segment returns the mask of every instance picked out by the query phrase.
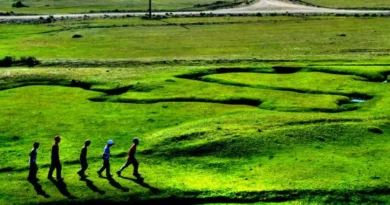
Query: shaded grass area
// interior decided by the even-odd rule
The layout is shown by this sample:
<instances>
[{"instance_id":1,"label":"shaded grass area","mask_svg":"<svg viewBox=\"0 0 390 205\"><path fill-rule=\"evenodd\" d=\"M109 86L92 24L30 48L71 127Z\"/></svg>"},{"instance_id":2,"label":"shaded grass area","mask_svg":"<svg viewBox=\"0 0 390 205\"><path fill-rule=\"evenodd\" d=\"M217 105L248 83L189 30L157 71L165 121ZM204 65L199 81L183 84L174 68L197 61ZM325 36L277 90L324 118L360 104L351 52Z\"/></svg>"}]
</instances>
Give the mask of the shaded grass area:
<instances>
[{"instance_id":1,"label":"shaded grass area","mask_svg":"<svg viewBox=\"0 0 390 205\"><path fill-rule=\"evenodd\" d=\"M4 11L7 12L12 11L16 13L42 14L61 13L81 13L109 11L115 12L116 11L140 11L144 12L148 11L149 5L149 1L133 0L135 1L113 0L108 1L100 0L86 0L81 2L73 0L67 1L63 0L53 1L45 0L41 1L33 0L22 0L23 4L29 7L17 8L13 8L11 5L15 2L11 0L0 0L0 11ZM246 2L241 0L237 1L229 0L222 1L210 0L177 0L173 2L168 0L153 0L153 10L158 11L197 11L221 8L226 8L233 7Z\"/></svg>"},{"instance_id":2,"label":"shaded grass area","mask_svg":"<svg viewBox=\"0 0 390 205\"><path fill-rule=\"evenodd\" d=\"M112 60L153 61L189 60L208 59L233 59L304 60L370 60L375 59L377 63L388 61L388 27L386 18L323 17L242 17L238 18L228 17L213 17L208 19L190 18L172 18L162 21L148 21L135 18L125 19L105 19L81 21L61 22L47 25L43 24L35 25L0 25L2 32L0 36L0 56L33 56L42 61L71 60ZM72 39L73 34L80 34L84 38Z\"/></svg>"}]
</instances>

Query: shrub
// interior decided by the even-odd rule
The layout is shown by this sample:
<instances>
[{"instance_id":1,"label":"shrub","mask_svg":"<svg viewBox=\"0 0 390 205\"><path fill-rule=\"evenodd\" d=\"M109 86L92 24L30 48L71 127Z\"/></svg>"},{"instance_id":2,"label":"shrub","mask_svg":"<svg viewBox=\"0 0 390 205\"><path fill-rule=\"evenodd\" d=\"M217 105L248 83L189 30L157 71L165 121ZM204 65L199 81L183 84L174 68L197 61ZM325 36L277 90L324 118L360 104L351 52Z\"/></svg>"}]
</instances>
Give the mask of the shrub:
<instances>
[{"instance_id":1,"label":"shrub","mask_svg":"<svg viewBox=\"0 0 390 205\"><path fill-rule=\"evenodd\" d=\"M18 60L17 61L14 57L8 56L7 56L2 59L0 59L0 67L10 67L14 65L24 66L33 67L39 64L41 62L34 57L22 57Z\"/></svg>"},{"instance_id":2,"label":"shrub","mask_svg":"<svg viewBox=\"0 0 390 205\"><path fill-rule=\"evenodd\" d=\"M21 1L17 1L17 2L12 4L12 7L18 8L27 7L29 6L23 4Z\"/></svg>"},{"instance_id":3,"label":"shrub","mask_svg":"<svg viewBox=\"0 0 390 205\"><path fill-rule=\"evenodd\" d=\"M33 67L40 64L40 61L38 60L34 57L21 57L20 59L20 63L23 65L27 65L29 67Z\"/></svg>"},{"instance_id":4,"label":"shrub","mask_svg":"<svg viewBox=\"0 0 390 205\"><path fill-rule=\"evenodd\" d=\"M15 61L13 57L9 56L5 56L7 57L4 57L4 59L0 60L0 67L11 67L14 61Z\"/></svg>"}]
</instances>

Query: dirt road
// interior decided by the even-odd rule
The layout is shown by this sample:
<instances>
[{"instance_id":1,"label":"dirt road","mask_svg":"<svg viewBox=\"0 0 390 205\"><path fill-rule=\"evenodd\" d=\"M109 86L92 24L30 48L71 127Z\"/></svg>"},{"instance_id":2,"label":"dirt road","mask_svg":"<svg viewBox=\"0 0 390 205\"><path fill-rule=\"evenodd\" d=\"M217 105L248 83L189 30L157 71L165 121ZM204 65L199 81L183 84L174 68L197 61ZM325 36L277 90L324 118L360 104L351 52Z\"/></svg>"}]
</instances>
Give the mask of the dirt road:
<instances>
[{"instance_id":1,"label":"dirt road","mask_svg":"<svg viewBox=\"0 0 390 205\"><path fill-rule=\"evenodd\" d=\"M317 14L326 13L343 13L347 14L354 13L390 13L390 11L366 10L350 10L336 9L332 9L317 7L307 6L293 3L287 0L257 0L256 2L247 6L243 6L229 9L223 9L212 12L215 13L258 13L256 12L265 13L287 13L285 12L292 13L319 13Z\"/></svg>"},{"instance_id":2,"label":"dirt road","mask_svg":"<svg viewBox=\"0 0 390 205\"><path fill-rule=\"evenodd\" d=\"M249 5L245 5L234 8L199 12L198 11L190 12L169 12L175 15L199 15L202 13L227 14L236 14L273 13L292 13L315 14L325 14L329 13L340 14L361 14L366 13L370 14L374 13L379 14L390 14L390 11L372 10L353 10L331 9L301 5L292 3L286 0L259 0ZM105 17L103 16L112 17L120 17L128 15L133 16L142 16L147 13L141 12L127 12L125 13L97 13L75 14L61 14L51 15L55 18L80 18L88 16L89 17ZM25 15L23 16L0 16L0 20L26 20L33 19L46 18L50 15ZM165 15L167 12L154 12L153 15Z\"/></svg>"}]
</instances>

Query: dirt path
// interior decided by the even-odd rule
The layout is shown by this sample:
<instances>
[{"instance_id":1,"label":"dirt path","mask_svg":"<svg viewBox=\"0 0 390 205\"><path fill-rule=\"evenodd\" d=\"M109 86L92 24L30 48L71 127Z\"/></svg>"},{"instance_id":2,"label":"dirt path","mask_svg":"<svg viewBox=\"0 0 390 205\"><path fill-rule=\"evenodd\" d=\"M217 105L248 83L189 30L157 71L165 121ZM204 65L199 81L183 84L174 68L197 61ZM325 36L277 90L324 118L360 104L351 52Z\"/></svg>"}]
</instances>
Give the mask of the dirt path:
<instances>
[{"instance_id":1,"label":"dirt path","mask_svg":"<svg viewBox=\"0 0 390 205\"><path fill-rule=\"evenodd\" d=\"M274 11L287 11L316 12L321 12L334 11L334 9L329 9L323 8L313 7L297 4L284 0L257 0L256 2L247 6L243 6L235 8L218 10L223 12L236 11L269 11L273 12Z\"/></svg>"},{"instance_id":2,"label":"dirt path","mask_svg":"<svg viewBox=\"0 0 390 205\"><path fill-rule=\"evenodd\" d=\"M199 15L202 13L227 14L236 14L273 13L292 13L315 14L324 14L328 13L341 14L361 14L366 13L370 14L374 13L379 14L390 14L389 10L385 11L377 10L352 10L332 9L316 7L307 6L293 3L286 0L257 0L256 2L247 6L242 6L234 8L199 12L169 12L175 15ZM86 16L91 17L120 17L128 15L133 16L142 16L147 13L141 12L127 12L125 13L102 13L70 14L61 14L51 15L55 18L82 18ZM23 16L0 16L0 21L15 20L26 20L33 19L46 18L50 15L27 15ZM154 12L153 15L165 15L167 12Z\"/></svg>"},{"instance_id":3,"label":"dirt path","mask_svg":"<svg viewBox=\"0 0 390 205\"><path fill-rule=\"evenodd\" d=\"M212 12L215 13L252 13L256 12L267 13L313 13L343 13L347 14L354 13L390 13L390 11L366 10L354 10L336 9L332 9L317 7L307 6L293 3L287 0L257 0L256 2L247 6L243 6L229 9L223 9Z\"/></svg>"}]
</instances>

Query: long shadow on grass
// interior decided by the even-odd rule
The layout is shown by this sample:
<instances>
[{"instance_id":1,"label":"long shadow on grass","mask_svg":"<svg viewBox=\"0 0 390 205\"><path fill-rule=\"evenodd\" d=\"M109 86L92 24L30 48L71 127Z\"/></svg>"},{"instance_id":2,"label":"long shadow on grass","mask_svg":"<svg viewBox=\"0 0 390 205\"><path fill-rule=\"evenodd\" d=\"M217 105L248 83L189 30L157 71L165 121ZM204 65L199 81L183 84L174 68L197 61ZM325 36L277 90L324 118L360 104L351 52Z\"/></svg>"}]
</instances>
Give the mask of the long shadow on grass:
<instances>
[{"instance_id":1,"label":"long shadow on grass","mask_svg":"<svg viewBox=\"0 0 390 205\"><path fill-rule=\"evenodd\" d=\"M124 192L128 192L129 190L129 188L124 187L112 178L102 177L103 178L107 179L109 181L110 185L111 185L116 188L122 190Z\"/></svg>"},{"instance_id":2,"label":"long shadow on grass","mask_svg":"<svg viewBox=\"0 0 390 205\"><path fill-rule=\"evenodd\" d=\"M160 190L157 188L153 187L146 183L142 180L142 181L137 179L121 176L119 177L125 179L130 180L138 184L143 187L148 188L151 192L155 194L160 193Z\"/></svg>"},{"instance_id":3,"label":"long shadow on grass","mask_svg":"<svg viewBox=\"0 0 390 205\"><path fill-rule=\"evenodd\" d=\"M102 195L105 194L105 191L101 190L96 186L94 185L93 181L92 181L88 179L84 179L81 181L85 181L86 184L88 188L89 188L93 191L98 193Z\"/></svg>"},{"instance_id":4,"label":"long shadow on grass","mask_svg":"<svg viewBox=\"0 0 390 205\"><path fill-rule=\"evenodd\" d=\"M43 197L48 198L51 196L49 195L42 189L42 185L39 184L37 180L29 180L27 181L33 185L35 190L38 195L42 195Z\"/></svg>"},{"instance_id":5,"label":"long shadow on grass","mask_svg":"<svg viewBox=\"0 0 390 205\"><path fill-rule=\"evenodd\" d=\"M50 179L50 182L51 180L53 184L57 187L61 194L69 198L70 199L76 199L78 198L74 196L67 190L67 186L64 181L57 181L53 179Z\"/></svg>"}]
</instances>

